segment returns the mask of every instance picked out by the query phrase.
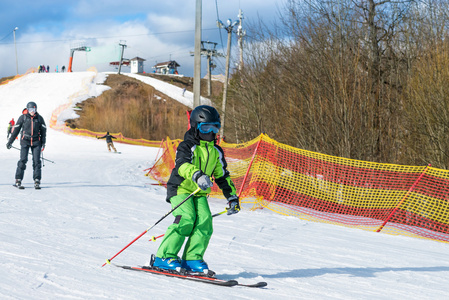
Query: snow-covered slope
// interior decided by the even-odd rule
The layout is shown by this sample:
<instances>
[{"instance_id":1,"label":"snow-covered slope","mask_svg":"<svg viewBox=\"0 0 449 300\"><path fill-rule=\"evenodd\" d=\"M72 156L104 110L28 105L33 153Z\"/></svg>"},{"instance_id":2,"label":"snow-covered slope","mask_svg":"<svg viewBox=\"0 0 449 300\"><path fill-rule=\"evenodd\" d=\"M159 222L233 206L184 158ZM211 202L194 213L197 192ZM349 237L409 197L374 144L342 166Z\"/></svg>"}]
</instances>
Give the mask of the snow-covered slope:
<instances>
[{"instance_id":1,"label":"snow-covered slope","mask_svg":"<svg viewBox=\"0 0 449 300\"><path fill-rule=\"evenodd\" d=\"M137 79L143 82L152 86L157 90L166 95L191 108L193 108L193 93L188 91L183 92L183 89L160 80L150 77L137 74L125 73L124 75ZM202 97L200 99L202 105L210 105L211 103L210 99Z\"/></svg>"},{"instance_id":2,"label":"snow-covered slope","mask_svg":"<svg viewBox=\"0 0 449 300\"><path fill-rule=\"evenodd\" d=\"M102 264L167 213L171 208L165 201L165 188L151 185L151 180L144 176L143 170L153 164L158 149L120 144L115 145L122 154L108 154L105 141L67 135L50 129L44 157L56 163L45 162L41 190L32 189L32 167L30 161L24 177L25 190L17 190L12 185L19 152L14 149L7 150L3 144L0 149L0 299L271 299L447 299L449 282L449 244L376 233L330 225L304 221L291 217L281 216L265 210L250 211L247 207L237 215L230 216L222 215L214 219L214 234L205 258L212 269L225 279L236 279L244 283L262 280L269 282L265 289L251 289L239 287L227 288L124 270L108 265L102 268ZM53 109L69 100L69 96L84 88L82 82L90 82L90 91L97 94L94 73L85 72L66 74L32 74L0 87L0 120L4 127L3 140L6 145L6 127L11 117L18 118L25 104L31 100L37 102L39 111L47 121ZM170 216L163 221L113 260L117 264L144 265L160 243L148 241L152 235L159 236L174 219ZM211 210L215 213L225 210L224 200L210 199Z\"/></svg>"}]
</instances>

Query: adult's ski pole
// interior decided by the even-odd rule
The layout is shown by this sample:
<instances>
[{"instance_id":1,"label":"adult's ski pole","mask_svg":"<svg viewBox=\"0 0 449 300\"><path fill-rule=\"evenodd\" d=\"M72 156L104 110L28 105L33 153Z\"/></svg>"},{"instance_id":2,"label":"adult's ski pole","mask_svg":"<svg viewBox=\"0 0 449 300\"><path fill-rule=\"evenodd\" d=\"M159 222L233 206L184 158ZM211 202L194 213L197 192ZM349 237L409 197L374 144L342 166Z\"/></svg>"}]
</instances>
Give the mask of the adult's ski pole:
<instances>
[{"instance_id":1,"label":"adult's ski pole","mask_svg":"<svg viewBox=\"0 0 449 300\"><path fill-rule=\"evenodd\" d=\"M153 225L147 229L143 232L137 237L111 258L106 260L106 261L102 266L102 267L106 265L106 264L110 264L111 260L113 259L126 249L132 244L145 234L159 223L169 215L180 206L197 193L202 190L199 188L197 188L197 189L185 198L182 202L177 205L167 213Z\"/></svg>"},{"instance_id":2,"label":"adult's ski pole","mask_svg":"<svg viewBox=\"0 0 449 300\"><path fill-rule=\"evenodd\" d=\"M55 164L55 162L47 159L45 157L44 159L42 154L42 158L44 160L52 163ZM12 148L20 151L22 149L12 146ZM31 153L28 153L29 156Z\"/></svg>"}]
</instances>

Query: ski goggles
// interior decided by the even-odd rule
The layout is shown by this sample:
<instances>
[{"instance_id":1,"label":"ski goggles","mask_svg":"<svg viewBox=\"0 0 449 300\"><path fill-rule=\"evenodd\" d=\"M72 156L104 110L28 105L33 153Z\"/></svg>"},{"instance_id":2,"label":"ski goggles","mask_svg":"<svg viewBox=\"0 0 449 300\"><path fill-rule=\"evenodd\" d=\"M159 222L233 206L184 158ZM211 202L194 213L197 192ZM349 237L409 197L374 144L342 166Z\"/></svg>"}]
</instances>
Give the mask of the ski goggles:
<instances>
[{"instance_id":1,"label":"ski goggles","mask_svg":"<svg viewBox=\"0 0 449 300\"><path fill-rule=\"evenodd\" d=\"M217 133L218 133L221 126L222 125L218 122L213 122L211 123L199 123L197 126L200 132L204 134L212 132Z\"/></svg>"},{"instance_id":2,"label":"ski goggles","mask_svg":"<svg viewBox=\"0 0 449 300\"><path fill-rule=\"evenodd\" d=\"M36 108L32 107L33 108L28 108L28 112L31 113L35 113L36 112Z\"/></svg>"}]
</instances>

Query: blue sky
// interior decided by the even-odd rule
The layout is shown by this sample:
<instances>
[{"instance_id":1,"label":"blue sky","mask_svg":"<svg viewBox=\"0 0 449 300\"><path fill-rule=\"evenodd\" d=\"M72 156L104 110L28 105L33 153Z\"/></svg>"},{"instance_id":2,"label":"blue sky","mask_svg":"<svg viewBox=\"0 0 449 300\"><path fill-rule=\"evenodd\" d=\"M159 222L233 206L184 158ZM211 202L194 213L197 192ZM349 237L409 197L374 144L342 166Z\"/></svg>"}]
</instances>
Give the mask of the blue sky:
<instances>
[{"instance_id":1,"label":"blue sky","mask_svg":"<svg viewBox=\"0 0 449 300\"><path fill-rule=\"evenodd\" d=\"M30 68L43 64L49 65L51 71L68 64L71 46L84 45L92 47L93 53L75 52L74 58L73 71L84 71L93 64L100 71L115 71L106 61L111 56L117 55L119 41L126 41L125 58L141 57L145 59L145 72L151 72L153 64L174 59L181 65L179 72L188 76L193 76L193 58L190 54L194 49L195 8L196 0L132 0L128 1L118 0L70 0L66 1L54 0L46 0L32 1L28 0L8 1L0 0L0 77L16 75L16 67L14 42L12 33L15 27L19 28L16 32L16 42L19 73L23 74ZM279 9L283 7L285 0L203 0L202 9L202 40L216 42L219 51L225 51L226 43L226 31L216 26L217 15L223 21L229 19L236 20L240 8L245 16L243 28L248 30L248 26L260 17L266 22L271 22L277 19ZM214 74L224 74L224 59L217 59ZM202 76L205 76L206 59L202 58ZM237 50L233 47L232 57L237 57ZM237 45L234 38L233 46Z\"/></svg>"}]
</instances>

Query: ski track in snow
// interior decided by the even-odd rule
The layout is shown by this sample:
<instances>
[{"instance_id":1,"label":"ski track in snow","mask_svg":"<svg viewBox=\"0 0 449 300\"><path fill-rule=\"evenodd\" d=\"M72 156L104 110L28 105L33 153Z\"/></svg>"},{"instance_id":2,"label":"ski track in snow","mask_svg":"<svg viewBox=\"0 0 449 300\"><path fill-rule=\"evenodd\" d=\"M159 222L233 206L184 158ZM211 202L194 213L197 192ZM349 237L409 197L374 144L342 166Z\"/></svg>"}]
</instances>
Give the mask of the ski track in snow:
<instances>
[{"instance_id":1,"label":"ski track in snow","mask_svg":"<svg viewBox=\"0 0 449 300\"><path fill-rule=\"evenodd\" d=\"M221 215L214 219L214 234L204 258L221 279L235 279L243 283L267 280L268 286L260 290L238 287L227 288L125 270L102 264L157 221L171 209L165 201L165 188L154 184L142 171L153 164L158 149L115 143L120 155L108 154L104 140L68 135L49 129L44 157L56 162L45 162L43 169L42 190L34 190L32 183L32 166L29 160L24 180L25 190L19 190L12 187L19 151L0 146L0 299L180 299L325 299L448 299L449 273L448 244L426 240L382 234L332 225L311 222L276 214L266 210L250 211L247 205L238 215ZM60 105L67 103L70 96L84 88L83 82L88 82L90 94L80 95L79 100L107 89L96 83L103 82L105 74L88 72L52 74L31 74L0 87L0 121L5 129L12 116L16 121L27 102L35 101L47 124L53 110ZM150 243L151 236L162 235L174 219L169 216L114 259L114 263L134 266L147 264L151 254L156 252L160 240ZM210 202L212 213L224 211L226 200L211 198ZM73 116L74 111L64 111L64 116ZM178 89L174 89L173 97L180 93ZM2 138L6 145L6 129Z\"/></svg>"}]
</instances>

